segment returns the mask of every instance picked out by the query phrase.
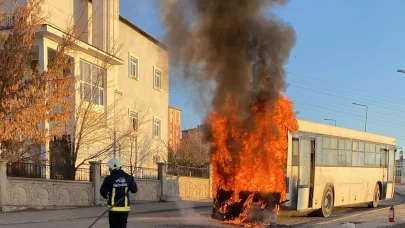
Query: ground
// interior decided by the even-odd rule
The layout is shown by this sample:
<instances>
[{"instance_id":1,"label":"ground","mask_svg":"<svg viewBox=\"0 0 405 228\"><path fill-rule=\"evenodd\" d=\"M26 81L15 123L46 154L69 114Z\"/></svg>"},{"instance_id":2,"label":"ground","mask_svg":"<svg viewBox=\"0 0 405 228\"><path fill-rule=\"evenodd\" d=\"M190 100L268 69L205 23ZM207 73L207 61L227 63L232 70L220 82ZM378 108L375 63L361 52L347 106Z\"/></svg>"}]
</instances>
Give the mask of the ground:
<instances>
[{"instance_id":1,"label":"ground","mask_svg":"<svg viewBox=\"0 0 405 228\"><path fill-rule=\"evenodd\" d=\"M306 217L299 217L281 216L278 220L279 224L289 225L291 227L320 227L344 227L343 224L347 222L352 222L357 227L384 227L384 225L378 226L370 226L369 222L380 216L381 223L387 223L388 219L388 211L387 206L393 204L401 204L405 202L405 197L397 194L392 201L383 202L379 208L373 209L366 208L364 204L356 207L340 208L335 208L333 215L328 218ZM235 226L218 223L209 219L211 208L205 207L203 208L191 208L180 210L160 212L149 212L137 214L135 213L130 215L128 227L143 227L147 228L174 227L233 227ZM59 221L47 221L25 224L2 225L0 227L21 228L47 228L88 227L96 218L82 218L80 219L62 219ZM108 227L108 220L105 216L93 227L96 228ZM398 209L402 211L405 216L405 207ZM375 220L373 224L378 224ZM405 222L405 219L400 221Z\"/></svg>"},{"instance_id":2,"label":"ground","mask_svg":"<svg viewBox=\"0 0 405 228\"><path fill-rule=\"evenodd\" d=\"M351 222L357 228L367 228L372 227L379 228L397 225L393 227L405 227L405 207L405 195L396 194L393 200L387 201L383 201L378 208L370 209L363 205L359 205L355 207L335 208L333 214L328 218L311 217L307 216L292 217L284 213L278 219L278 223L284 227L344 227L345 223ZM211 220L210 216L212 208L208 202L198 204L194 203L154 204L136 205L136 211L130 215L129 220L128 228L135 227L155 228L166 227L236 227L231 225L223 224ZM104 209L82 209L63 211L31 212L4 214L0 214L0 227L9 228L53 228L88 227ZM396 223L388 223L388 207L396 204ZM93 228L97 228L108 227L108 218L103 216ZM152 210L158 210L158 208L166 207L159 211L150 212ZM196 206L199 208L193 208L189 205Z\"/></svg>"}]
</instances>

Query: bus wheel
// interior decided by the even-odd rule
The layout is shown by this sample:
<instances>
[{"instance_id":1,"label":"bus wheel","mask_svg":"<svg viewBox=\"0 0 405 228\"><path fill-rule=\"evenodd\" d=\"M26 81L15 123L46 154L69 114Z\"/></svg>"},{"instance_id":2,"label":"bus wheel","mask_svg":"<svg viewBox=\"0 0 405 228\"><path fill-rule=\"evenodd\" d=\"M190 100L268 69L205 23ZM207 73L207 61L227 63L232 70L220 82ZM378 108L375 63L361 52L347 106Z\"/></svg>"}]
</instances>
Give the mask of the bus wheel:
<instances>
[{"instance_id":1,"label":"bus wheel","mask_svg":"<svg viewBox=\"0 0 405 228\"><path fill-rule=\"evenodd\" d=\"M370 203L369 203L368 207L371 208L376 208L378 205L380 197L380 189L378 184L376 184L375 187L373 197L373 201Z\"/></svg>"},{"instance_id":2,"label":"bus wheel","mask_svg":"<svg viewBox=\"0 0 405 228\"><path fill-rule=\"evenodd\" d=\"M322 200L322 206L320 210L319 211L319 215L322 217L328 217L331 215L334 203L333 201L334 201L333 191L331 187L332 186L327 186L324 192Z\"/></svg>"}]
</instances>

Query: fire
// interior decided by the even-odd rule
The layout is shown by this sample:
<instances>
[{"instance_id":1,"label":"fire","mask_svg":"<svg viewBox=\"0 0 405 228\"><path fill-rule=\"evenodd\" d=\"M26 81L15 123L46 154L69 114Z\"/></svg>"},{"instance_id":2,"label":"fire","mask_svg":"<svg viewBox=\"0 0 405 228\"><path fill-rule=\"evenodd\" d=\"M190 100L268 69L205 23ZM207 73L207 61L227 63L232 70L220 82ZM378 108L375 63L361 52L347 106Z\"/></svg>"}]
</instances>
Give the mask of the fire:
<instances>
[{"instance_id":1,"label":"fire","mask_svg":"<svg viewBox=\"0 0 405 228\"><path fill-rule=\"evenodd\" d=\"M215 206L220 213L229 215L224 222L236 224L244 224L250 227L260 227L256 221L248 221L250 208L257 207L259 211L267 208L277 216L280 202L286 199L286 187L285 178L288 140L287 135L289 130L294 132L298 130L298 123L293 112L292 103L283 94L273 106L259 99L251 106L246 116L237 115L235 106L230 103L221 111L214 112L208 116L208 121L211 127L211 136L212 152L211 156L213 168L213 196Z\"/></svg>"}]
</instances>

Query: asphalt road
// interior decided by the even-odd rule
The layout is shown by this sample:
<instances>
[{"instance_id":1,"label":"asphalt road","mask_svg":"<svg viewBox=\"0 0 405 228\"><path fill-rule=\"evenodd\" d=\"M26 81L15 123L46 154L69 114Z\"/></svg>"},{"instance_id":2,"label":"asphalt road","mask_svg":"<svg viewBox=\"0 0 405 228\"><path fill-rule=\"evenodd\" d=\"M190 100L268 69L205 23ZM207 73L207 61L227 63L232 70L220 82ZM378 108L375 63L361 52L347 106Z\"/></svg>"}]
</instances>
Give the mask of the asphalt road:
<instances>
[{"instance_id":1,"label":"asphalt road","mask_svg":"<svg viewBox=\"0 0 405 228\"><path fill-rule=\"evenodd\" d=\"M128 228L135 227L156 228L167 227L236 227L231 225L223 224L210 220L211 208L201 208L197 209L188 209L184 211L175 211L154 213L136 214L130 215ZM287 216L280 216L278 219L278 224L288 225L292 227L319 227L319 223L323 223L341 218L343 219L347 216L351 216L378 209L369 209L364 205L360 205L356 207L338 208L334 208L333 215L328 218L324 218L304 216L299 216L291 217L291 215ZM90 219L86 219L68 220L48 222L17 225L4 225L0 227L9 228L69 228L73 227L78 228L86 228L94 221L94 217ZM380 207L386 207L393 204L400 204L405 203L405 197L395 196L393 201L381 202ZM108 227L108 219L103 217L93 228L103 228Z\"/></svg>"}]
</instances>

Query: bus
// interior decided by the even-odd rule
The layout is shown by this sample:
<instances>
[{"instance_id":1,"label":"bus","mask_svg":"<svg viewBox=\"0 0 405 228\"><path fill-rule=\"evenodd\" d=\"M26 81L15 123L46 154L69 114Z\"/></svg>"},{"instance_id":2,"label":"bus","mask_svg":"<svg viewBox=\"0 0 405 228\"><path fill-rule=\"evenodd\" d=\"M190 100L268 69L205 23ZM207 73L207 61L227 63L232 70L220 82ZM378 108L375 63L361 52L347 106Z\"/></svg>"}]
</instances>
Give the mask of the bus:
<instances>
[{"instance_id":1,"label":"bus","mask_svg":"<svg viewBox=\"0 0 405 228\"><path fill-rule=\"evenodd\" d=\"M394 192L394 171L396 142L395 138L339 127L302 120L298 120L300 130L288 133L288 152L286 172L287 196L288 202L283 206L298 211L316 211L321 217L327 217L331 215L333 207L367 203L370 208L377 207L380 200L392 199Z\"/></svg>"}]
</instances>

